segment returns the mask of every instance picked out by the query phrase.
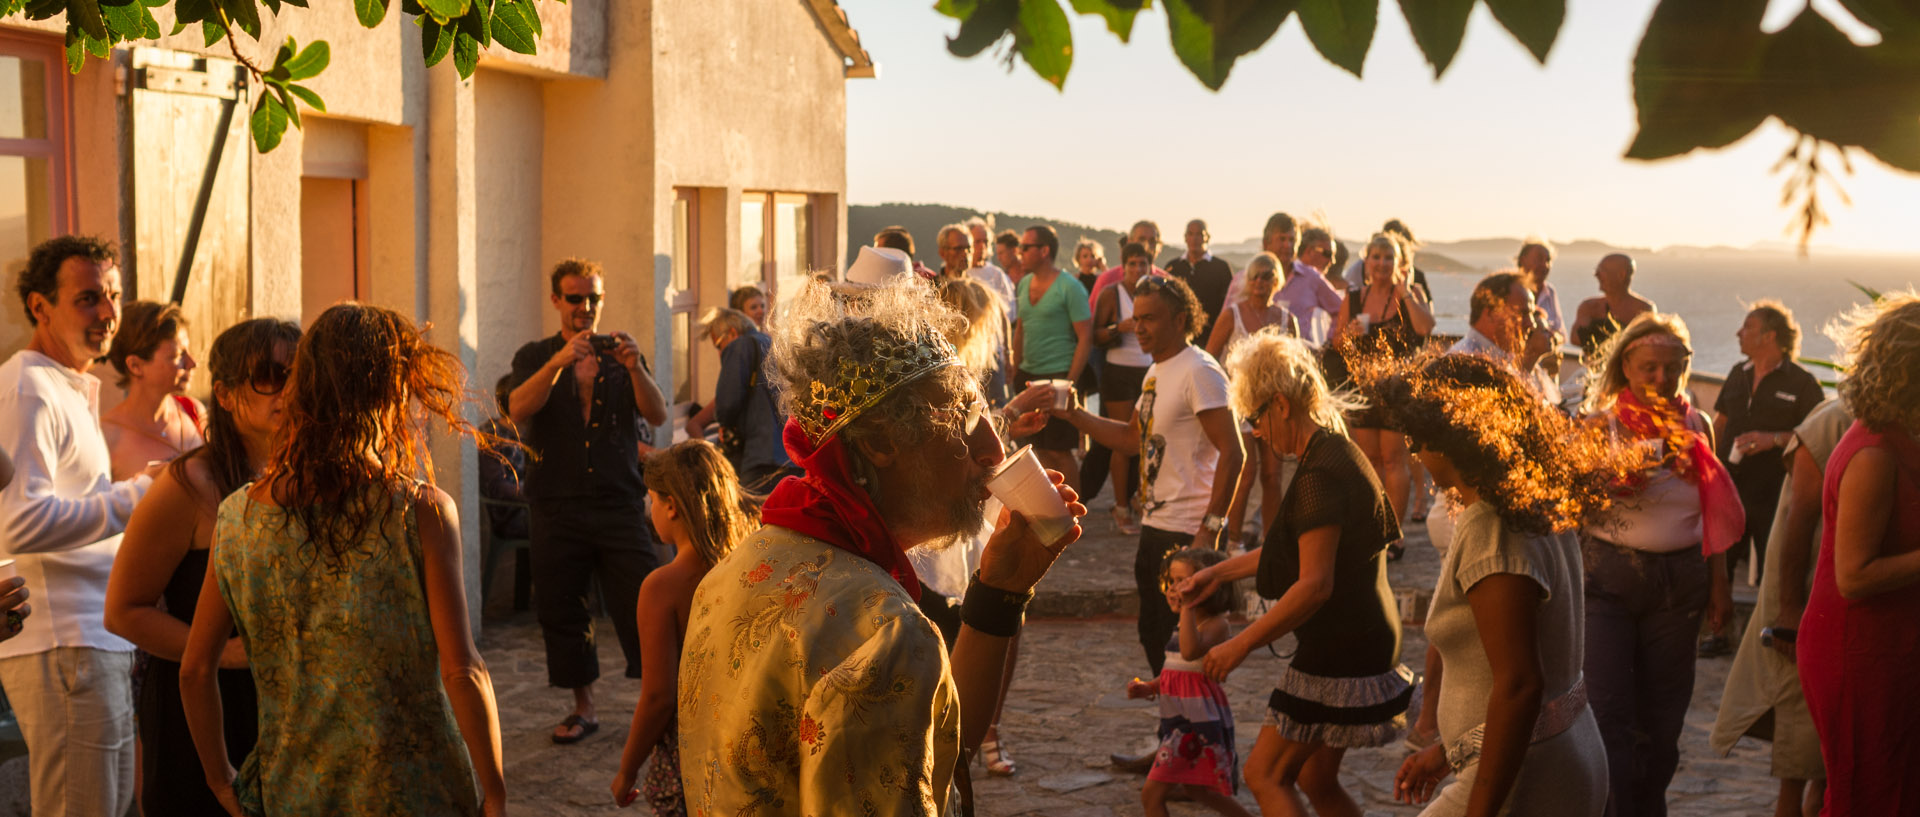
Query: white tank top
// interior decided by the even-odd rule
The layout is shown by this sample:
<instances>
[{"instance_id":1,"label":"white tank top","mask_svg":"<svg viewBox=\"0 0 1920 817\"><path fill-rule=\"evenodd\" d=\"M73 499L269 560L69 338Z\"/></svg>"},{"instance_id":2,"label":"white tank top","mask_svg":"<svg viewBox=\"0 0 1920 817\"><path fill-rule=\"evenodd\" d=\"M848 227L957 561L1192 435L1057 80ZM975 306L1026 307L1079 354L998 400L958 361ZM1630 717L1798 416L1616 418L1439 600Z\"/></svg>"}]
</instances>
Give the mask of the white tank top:
<instances>
[{"instance_id":1,"label":"white tank top","mask_svg":"<svg viewBox=\"0 0 1920 817\"><path fill-rule=\"evenodd\" d=\"M1152 357L1143 351L1135 333L1120 333L1120 340L1115 346L1106 350L1106 362L1117 365L1145 368L1153 364ZM1132 317L1133 313L1132 299L1123 280L1113 286L1118 298L1118 308L1117 321L1124 321Z\"/></svg>"}]
</instances>

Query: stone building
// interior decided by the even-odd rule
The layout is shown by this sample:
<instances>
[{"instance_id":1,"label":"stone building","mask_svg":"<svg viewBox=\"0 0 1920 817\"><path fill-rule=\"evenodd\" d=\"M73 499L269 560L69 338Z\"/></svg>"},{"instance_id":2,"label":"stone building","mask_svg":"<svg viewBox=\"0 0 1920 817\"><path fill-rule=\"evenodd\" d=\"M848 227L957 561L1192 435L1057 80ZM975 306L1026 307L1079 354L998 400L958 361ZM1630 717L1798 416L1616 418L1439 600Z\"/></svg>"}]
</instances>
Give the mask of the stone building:
<instances>
[{"instance_id":1,"label":"stone building","mask_svg":"<svg viewBox=\"0 0 1920 817\"><path fill-rule=\"evenodd\" d=\"M845 253L845 80L874 75L874 66L835 0L540 0L543 33L534 57L491 48L472 79L460 80L450 60L426 69L416 25L395 5L378 28L360 27L350 3L315 3L265 20L261 42L240 38L238 53L263 64L286 37L330 42L331 65L308 85L327 102L269 154L253 151L246 125L253 91L226 43L206 49L196 27L143 48L122 49L69 75L62 62L62 21L0 20L0 262L10 286L31 245L50 235L78 231L118 241L128 296L167 301L178 284L201 351L221 327L259 314L306 320L341 298L383 304L432 323L434 341L459 350L478 392L487 395L520 344L557 329L546 296L546 271L566 256L588 256L609 270L602 328L637 335L670 399L681 403L710 396L718 356L696 338L698 314L746 282L779 296L811 267L829 267ZM474 449L449 444L437 453L440 483L467 509L476 509ZM17 305L0 310L0 355L12 355L31 333ZM478 544L474 512L462 514L470 553Z\"/></svg>"}]
</instances>

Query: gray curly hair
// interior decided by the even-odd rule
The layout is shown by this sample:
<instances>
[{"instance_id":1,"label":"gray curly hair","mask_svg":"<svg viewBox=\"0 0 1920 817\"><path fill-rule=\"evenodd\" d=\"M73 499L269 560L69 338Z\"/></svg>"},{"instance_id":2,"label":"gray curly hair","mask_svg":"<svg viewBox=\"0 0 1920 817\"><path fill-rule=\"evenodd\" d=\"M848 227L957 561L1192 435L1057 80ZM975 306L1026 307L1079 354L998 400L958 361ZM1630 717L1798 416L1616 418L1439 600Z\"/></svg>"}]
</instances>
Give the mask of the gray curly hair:
<instances>
[{"instance_id":1,"label":"gray curly hair","mask_svg":"<svg viewBox=\"0 0 1920 817\"><path fill-rule=\"evenodd\" d=\"M907 345L928 334L951 338L965 332L965 320L918 280L904 277L879 286L810 282L783 305L775 330L767 368L770 382L790 417L804 412L813 381L831 382L838 376L841 360L871 360L882 347ZM887 440L898 450L911 450L940 435L962 435L963 416L931 410L926 395L932 385L954 394L968 394L976 385L980 373L956 361L956 365L942 368L896 390L839 431L859 472L871 472L855 442ZM868 493L876 492L878 484L869 479Z\"/></svg>"}]
</instances>

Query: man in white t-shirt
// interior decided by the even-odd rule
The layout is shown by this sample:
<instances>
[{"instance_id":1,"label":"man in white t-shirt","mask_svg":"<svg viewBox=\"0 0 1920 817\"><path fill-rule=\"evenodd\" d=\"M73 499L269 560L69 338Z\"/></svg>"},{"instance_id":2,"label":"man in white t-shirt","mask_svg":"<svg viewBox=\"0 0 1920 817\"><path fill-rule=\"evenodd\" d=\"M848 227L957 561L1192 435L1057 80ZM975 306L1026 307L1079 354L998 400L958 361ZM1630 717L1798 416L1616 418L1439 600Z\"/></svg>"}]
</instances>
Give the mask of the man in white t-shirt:
<instances>
[{"instance_id":1,"label":"man in white t-shirt","mask_svg":"<svg viewBox=\"0 0 1920 817\"><path fill-rule=\"evenodd\" d=\"M112 482L108 449L98 423L100 381L86 371L108 351L119 325L120 276L111 247L96 239L62 235L35 247L16 287L34 330L28 346L0 365L0 445L10 452L18 473L0 494L0 544L39 608L16 637L0 645L0 681L15 712L28 749L31 793L35 814L119 816L128 812L133 799L134 730L130 680L134 646L105 629L104 594L126 521L161 466L152 465L129 480Z\"/></svg>"},{"instance_id":2,"label":"man in white t-shirt","mask_svg":"<svg viewBox=\"0 0 1920 817\"><path fill-rule=\"evenodd\" d=\"M1140 598L1139 636L1149 664L1157 675L1179 618L1167 604L1160 584L1167 556L1188 546L1218 549L1243 462L1241 438L1227 399L1227 377L1218 362L1190 342L1207 318L1197 296L1179 279L1145 277L1136 285L1133 303L1135 332L1142 348L1154 361L1146 373L1133 419L1126 422L1098 416L1079 408L1054 412L1100 443L1116 451L1141 451L1141 507L1144 514L1134 574Z\"/></svg>"}]
</instances>

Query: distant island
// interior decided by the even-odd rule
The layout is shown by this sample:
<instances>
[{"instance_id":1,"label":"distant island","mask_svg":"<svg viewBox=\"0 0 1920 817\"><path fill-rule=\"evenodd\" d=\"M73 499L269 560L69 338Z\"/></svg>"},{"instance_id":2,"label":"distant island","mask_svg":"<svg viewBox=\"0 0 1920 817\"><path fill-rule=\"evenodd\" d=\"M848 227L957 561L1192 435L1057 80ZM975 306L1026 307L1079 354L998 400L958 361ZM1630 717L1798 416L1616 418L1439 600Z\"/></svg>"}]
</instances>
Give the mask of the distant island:
<instances>
[{"instance_id":1,"label":"distant island","mask_svg":"<svg viewBox=\"0 0 1920 817\"><path fill-rule=\"evenodd\" d=\"M882 228L895 225L906 227L915 239L918 260L936 269L940 264L936 241L939 228L987 213L976 209L940 204L914 203L885 203L848 205L848 264ZM1768 243L1747 248L1675 246L1654 249L1614 245L1594 238L1552 242L1557 254L1556 268L1584 276L1602 256L1622 252L1641 260L1715 259L1734 260L1745 258L1774 260L1793 256L1797 248L1788 243ZM1415 263L1430 274L1479 275L1513 266L1513 259L1523 239L1516 236L1428 242L1419 247ZM997 230L1022 230L1037 223L1052 226L1061 237L1063 266L1070 263L1071 249L1083 235L1101 244L1109 264L1117 264L1126 224L1115 228L1098 227L1045 217L996 211L991 213ZM1210 250L1239 269L1260 251L1258 236L1233 242L1216 240ZM1160 224L1165 247L1156 262L1163 265L1182 253L1181 236L1184 224ZM1357 251L1367 238L1339 237L1351 251ZM1857 255L1840 249L1815 248L1815 254Z\"/></svg>"}]
</instances>

